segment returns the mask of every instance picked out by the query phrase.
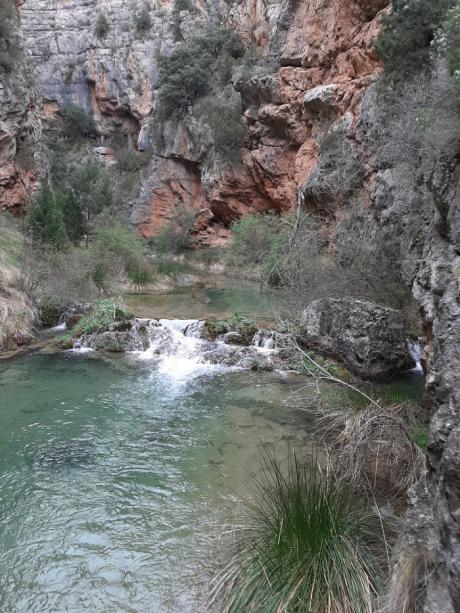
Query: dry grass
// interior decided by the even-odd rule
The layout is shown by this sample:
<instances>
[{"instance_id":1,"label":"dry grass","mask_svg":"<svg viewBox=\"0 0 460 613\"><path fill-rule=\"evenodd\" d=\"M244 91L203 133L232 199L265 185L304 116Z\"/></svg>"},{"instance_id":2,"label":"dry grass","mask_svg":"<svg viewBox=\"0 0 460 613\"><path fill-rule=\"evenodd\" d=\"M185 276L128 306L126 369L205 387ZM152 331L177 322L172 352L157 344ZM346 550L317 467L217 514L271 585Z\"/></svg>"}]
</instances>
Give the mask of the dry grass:
<instances>
[{"instance_id":1,"label":"dry grass","mask_svg":"<svg viewBox=\"0 0 460 613\"><path fill-rule=\"evenodd\" d=\"M417 481L424 466L425 459L423 450L413 442L414 420L413 416L414 408L413 403L406 402L389 405L371 404L363 408L344 409L332 412L323 412L322 425L327 435L334 433L337 443L336 447L337 463L341 473L352 479L365 479L379 495L405 497L407 492Z\"/></svg>"},{"instance_id":2,"label":"dry grass","mask_svg":"<svg viewBox=\"0 0 460 613\"><path fill-rule=\"evenodd\" d=\"M404 551L394 568L386 598L381 613L416 613L422 610L422 604L424 601L425 589L427 576L430 571L431 564L426 552L419 547L414 546Z\"/></svg>"}]
</instances>

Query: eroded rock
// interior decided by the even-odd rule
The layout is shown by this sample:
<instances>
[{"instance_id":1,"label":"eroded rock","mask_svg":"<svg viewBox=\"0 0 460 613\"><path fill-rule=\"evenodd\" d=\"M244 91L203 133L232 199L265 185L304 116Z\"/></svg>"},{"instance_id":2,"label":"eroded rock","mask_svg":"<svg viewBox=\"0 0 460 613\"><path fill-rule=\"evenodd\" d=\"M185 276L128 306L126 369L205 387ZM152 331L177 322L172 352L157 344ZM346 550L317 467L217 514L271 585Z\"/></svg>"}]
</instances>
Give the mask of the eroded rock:
<instances>
[{"instance_id":1,"label":"eroded rock","mask_svg":"<svg viewBox=\"0 0 460 613\"><path fill-rule=\"evenodd\" d=\"M343 299L319 299L309 304L303 313L301 323L301 341L341 361L357 376L367 379L373 379L387 376L404 371L414 365L406 347L406 327L404 317L397 311L371 302Z\"/></svg>"}]
</instances>

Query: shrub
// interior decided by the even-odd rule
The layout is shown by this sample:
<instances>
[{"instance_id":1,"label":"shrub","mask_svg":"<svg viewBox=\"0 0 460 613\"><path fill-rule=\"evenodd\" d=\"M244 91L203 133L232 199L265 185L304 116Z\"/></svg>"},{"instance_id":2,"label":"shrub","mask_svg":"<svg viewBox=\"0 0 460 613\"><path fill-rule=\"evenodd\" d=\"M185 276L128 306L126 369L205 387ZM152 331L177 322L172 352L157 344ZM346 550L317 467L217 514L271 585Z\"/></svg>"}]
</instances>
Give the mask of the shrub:
<instances>
[{"instance_id":1,"label":"shrub","mask_svg":"<svg viewBox=\"0 0 460 613\"><path fill-rule=\"evenodd\" d=\"M92 217L112 204L112 194L109 177L105 171L96 163L89 162L85 165L74 169L68 179L68 184L74 193L79 206L84 213L86 217L87 222L90 222ZM88 233L88 227L85 232Z\"/></svg>"},{"instance_id":2,"label":"shrub","mask_svg":"<svg viewBox=\"0 0 460 613\"><path fill-rule=\"evenodd\" d=\"M342 129L338 128L327 131L319 140L318 153L318 161L307 181L301 189L303 199L310 199L320 208L330 213L356 190L361 187L364 175L363 167L356 153L355 148Z\"/></svg>"},{"instance_id":3,"label":"shrub","mask_svg":"<svg viewBox=\"0 0 460 613\"><path fill-rule=\"evenodd\" d=\"M116 222L99 230L93 249L96 256L97 264L94 270L93 279L98 287L104 287L105 280L113 274L112 269L123 270L131 282L137 286L145 285L153 280L153 269L146 261L143 252L143 243L138 236L121 222Z\"/></svg>"},{"instance_id":4,"label":"shrub","mask_svg":"<svg viewBox=\"0 0 460 613\"><path fill-rule=\"evenodd\" d=\"M436 31L440 26L447 11L453 4L455 0L414 0L410 2L406 0L393 0L393 9L391 14L384 17L383 27L375 43L376 52L383 61L385 75L389 80L402 81L412 77L415 72L423 71L430 68L432 61L431 45Z\"/></svg>"},{"instance_id":5,"label":"shrub","mask_svg":"<svg viewBox=\"0 0 460 613\"><path fill-rule=\"evenodd\" d=\"M124 172L134 173L138 172L147 165L151 158L150 154L147 152L140 152L124 150L118 157L117 161L117 165L118 169Z\"/></svg>"},{"instance_id":6,"label":"shrub","mask_svg":"<svg viewBox=\"0 0 460 613\"><path fill-rule=\"evenodd\" d=\"M224 101L209 101L206 107L207 119L211 129L213 145L219 157L224 160L234 163L239 162L243 141L244 133L241 118L242 117L241 104L239 96L235 96Z\"/></svg>"},{"instance_id":7,"label":"shrub","mask_svg":"<svg viewBox=\"0 0 460 613\"><path fill-rule=\"evenodd\" d=\"M35 203L28 216L28 222L31 233L34 240L42 243L51 245L57 249L62 249L66 246L67 238L66 231L62 212L57 204L54 193L46 186L38 195Z\"/></svg>"},{"instance_id":8,"label":"shrub","mask_svg":"<svg viewBox=\"0 0 460 613\"><path fill-rule=\"evenodd\" d=\"M353 484L348 485L321 471L315 464L308 468L291 453L286 473L269 452L264 452L261 470L253 482L254 500L247 504L243 520L239 514L234 557L214 583L214 595L222 597L225 610L233 613L251 611L275 611L315 613L329 613L333 611L353 611L371 613L375 598L381 588L381 572L378 562L378 556L384 537L379 518Z\"/></svg>"},{"instance_id":9,"label":"shrub","mask_svg":"<svg viewBox=\"0 0 460 613\"><path fill-rule=\"evenodd\" d=\"M75 139L96 135L96 128L93 118L80 106L72 104L68 104L61 109L63 120L63 130L65 135Z\"/></svg>"},{"instance_id":10,"label":"shrub","mask_svg":"<svg viewBox=\"0 0 460 613\"><path fill-rule=\"evenodd\" d=\"M94 31L97 38L105 38L108 33L110 29L110 26L106 17L103 13L99 13L96 20Z\"/></svg>"},{"instance_id":11,"label":"shrub","mask_svg":"<svg viewBox=\"0 0 460 613\"><path fill-rule=\"evenodd\" d=\"M161 253L179 254L191 248L192 242L191 235L191 231L194 225L195 217L193 213L183 208L179 207L174 214L171 220L167 223L158 236L151 240L151 244L155 249Z\"/></svg>"},{"instance_id":12,"label":"shrub","mask_svg":"<svg viewBox=\"0 0 460 613\"><path fill-rule=\"evenodd\" d=\"M75 245L79 244L85 233L85 224L82 210L74 193L71 189L67 188L63 184L55 193L56 204L62 213L67 236L70 241Z\"/></svg>"},{"instance_id":13,"label":"shrub","mask_svg":"<svg viewBox=\"0 0 460 613\"><path fill-rule=\"evenodd\" d=\"M227 55L233 58L241 57L244 52L244 48L241 38L237 33L230 29L210 25L204 35L193 37L190 42L180 44L170 56L162 56L158 57L159 77L158 100L157 114L159 119L168 119L175 111L182 113L198 98L210 90L212 82L212 76L219 65L221 54Z\"/></svg>"},{"instance_id":14,"label":"shrub","mask_svg":"<svg viewBox=\"0 0 460 613\"><path fill-rule=\"evenodd\" d=\"M145 3L140 10L136 13L134 17L134 21L137 33L141 36L143 36L150 30L152 26L152 22L148 6Z\"/></svg>"},{"instance_id":15,"label":"shrub","mask_svg":"<svg viewBox=\"0 0 460 613\"><path fill-rule=\"evenodd\" d=\"M0 5L0 66L4 71L8 73L12 72L16 60L20 53L20 49L17 43L17 16L13 0L1 0Z\"/></svg>"},{"instance_id":16,"label":"shrub","mask_svg":"<svg viewBox=\"0 0 460 613\"><path fill-rule=\"evenodd\" d=\"M85 333L89 334L101 328L105 328L116 321L122 321L132 316L122 307L110 299L98 299L95 303L88 314L78 321L76 325L71 329L70 334L73 337L81 335Z\"/></svg>"}]
</instances>

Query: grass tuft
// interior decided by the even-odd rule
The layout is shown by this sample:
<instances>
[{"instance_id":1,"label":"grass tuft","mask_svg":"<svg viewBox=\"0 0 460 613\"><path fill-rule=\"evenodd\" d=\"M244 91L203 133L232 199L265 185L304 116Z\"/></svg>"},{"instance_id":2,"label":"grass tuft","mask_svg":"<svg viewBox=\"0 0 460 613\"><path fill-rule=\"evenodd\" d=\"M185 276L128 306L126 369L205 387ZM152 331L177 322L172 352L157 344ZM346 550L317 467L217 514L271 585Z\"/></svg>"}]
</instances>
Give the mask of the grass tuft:
<instances>
[{"instance_id":1,"label":"grass tuft","mask_svg":"<svg viewBox=\"0 0 460 613\"><path fill-rule=\"evenodd\" d=\"M236 551L231 561L214 581L213 599L222 598L224 610L230 613L254 611L274 612L337 613L371 613L381 586L381 569L375 553L384 539L380 519L353 487L321 471L316 464L309 466L302 464L294 454L290 456L286 473L270 452L264 451L262 458L262 470L255 480L255 498L248 506L244 526L236 531Z\"/></svg>"}]
</instances>

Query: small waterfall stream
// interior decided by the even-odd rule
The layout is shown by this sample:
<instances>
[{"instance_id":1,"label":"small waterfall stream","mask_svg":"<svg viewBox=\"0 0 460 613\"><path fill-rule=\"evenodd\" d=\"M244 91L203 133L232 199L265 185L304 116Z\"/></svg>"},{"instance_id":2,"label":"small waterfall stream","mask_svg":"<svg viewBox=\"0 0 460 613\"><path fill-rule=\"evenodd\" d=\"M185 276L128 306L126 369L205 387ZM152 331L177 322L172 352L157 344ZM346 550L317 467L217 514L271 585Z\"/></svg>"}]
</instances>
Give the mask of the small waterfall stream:
<instances>
[{"instance_id":1,"label":"small waterfall stream","mask_svg":"<svg viewBox=\"0 0 460 613\"><path fill-rule=\"evenodd\" d=\"M420 337L417 339L407 339L406 342L407 349L409 352L416 365L413 371L423 373L422 361L423 353L423 348L426 340L424 337Z\"/></svg>"},{"instance_id":2,"label":"small waterfall stream","mask_svg":"<svg viewBox=\"0 0 460 613\"><path fill-rule=\"evenodd\" d=\"M214 340L209 340L206 331L206 325L203 320L187 319L136 319L131 321L127 329L113 329L84 336L77 340L75 346L75 351L87 351L93 349L104 350L104 342L110 352L115 350L110 347L123 345L119 350L134 354L143 360L154 360L159 370L177 378L225 369L250 369L256 360L269 369L274 369L273 359L277 353L276 347L279 334L270 330L257 330L249 346L238 344L238 334L233 332L220 335Z\"/></svg>"}]
</instances>

